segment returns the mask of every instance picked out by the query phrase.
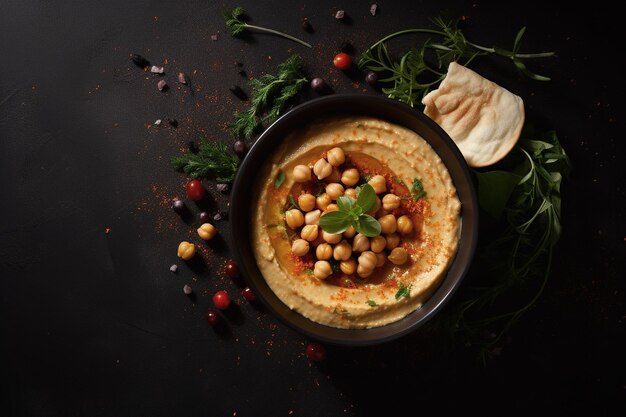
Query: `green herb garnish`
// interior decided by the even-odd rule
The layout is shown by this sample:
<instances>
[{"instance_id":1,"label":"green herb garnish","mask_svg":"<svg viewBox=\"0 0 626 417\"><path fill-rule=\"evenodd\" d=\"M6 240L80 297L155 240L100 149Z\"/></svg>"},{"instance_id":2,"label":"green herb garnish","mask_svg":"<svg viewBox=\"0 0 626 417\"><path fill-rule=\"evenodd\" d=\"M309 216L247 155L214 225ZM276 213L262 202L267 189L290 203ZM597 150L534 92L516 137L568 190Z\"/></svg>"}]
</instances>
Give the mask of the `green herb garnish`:
<instances>
[{"instance_id":1,"label":"green herb garnish","mask_svg":"<svg viewBox=\"0 0 626 417\"><path fill-rule=\"evenodd\" d=\"M229 12L224 12L224 17L227 26L230 30L232 35L235 36L247 30L256 30L256 31L268 33L280 36L298 43L309 48L313 47L310 44L290 35L271 29L249 24L241 19L244 14L244 9L241 7L236 7Z\"/></svg>"},{"instance_id":2,"label":"green herb garnish","mask_svg":"<svg viewBox=\"0 0 626 417\"><path fill-rule=\"evenodd\" d=\"M376 303L377 302L371 299L369 299L368 298L367 303L370 307L375 307L379 305Z\"/></svg>"},{"instance_id":3,"label":"green herb garnish","mask_svg":"<svg viewBox=\"0 0 626 417\"><path fill-rule=\"evenodd\" d=\"M200 136L198 151L197 153L188 152L181 156L175 157L171 159L171 165L178 171L184 172L193 178L198 178L212 176L219 182L232 182L236 174L240 161L238 157L230 153L225 144L221 142L208 142L204 136Z\"/></svg>"},{"instance_id":4,"label":"green herb garnish","mask_svg":"<svg viewBox=\"0 0 626 417\"><path fill-rule=\"evenodd\" d=\"M366 213L376 204L376 194L372 186L368 184L365 184L359 188L356 201L352 198L345 196L338 197L336 201L339 210L324 214L320 219L320 226L324 231L334 234L342 233L352 226L360 233L368 237L378 236L381 232L380 223L374 218Z\"/></svg>"},{"instance_id":5,"label":"green herb garnish","mask_svg":"<svg viewBox=\"0 0 626 417\"><path fill-rule=\"evenodd\" d=\"M466 287L460 291L455 308L451 309L453 316L452 327L458 330L464 339L479 347L484 360L518 318L533 306L546 286L551 267L553 248L561 234L561 204L560 187L562 178L570 172L570 162L553 131L543 137L530 139L526 132L514 150L503 162L510 169L497 171L477 172L480 207L496 220L501 219L503 232L494 240L478 249L475 261L479 269L485 273L476 287ZM495 337L488 339L480 336L486 332L493 333Z\"/></svg>"},{"instance_id":6,"label":"green herb garnish","mask_svg":"<svg viewBox=\"0 0 626 417\"><path fill-rule=\"evenodd\" d=\"M399 283L399 288L395 295L395 299L398 300L403 297L406 298L410 298L410 290L412 286L412 284L408 285L410 286L405 286L403 283Z\"/></svg>"},{"instance_id":7,"label":"green herb garnish","mask_svg":"<svg viewBox=\"0 0 626 417\"><path fill-rule=\"evenodd\" d=\"M295 200L293 196L294 195L289 194L289 199L290 205L288 209L290 210L292 209L296 209L300 210L300 208L296 201Z\"/></svg>"},{"instance_id":8,"label":"green herb garnish","mask_svg":"<svg viewBox=\"0 0 626 417\"><path fill-rule=\"evenodd\" d=\"M281 169L278 173L274 182L274 186L275 188L279 188L283 183L285 180L285 174Z\"/></svg>"},{"instance_id":9,"label":"green herb garnish","mask_svg":"<svg viewBox=\"0 0 626 417\"><path fill-rule=\"evenodd\" d=\"M266 74L259 78L250 80L249 84L252 90L250 104L248 108L234 113L235 121L227 126L234 136L250 139L262 124L266 124L274 122L282 112L289 100L296 95L307 81L301 72L301 58L297 55L292 55L284 62L278 65L278 75Z\"/></svg>"},{"instance_id":10,"label":"green herb garnish","mask_svg":"<svg viewBox=\"0 0 626 417\"><path fill-rule=\"evenodd\" d=\"M420 179L414 177L413 182L411 189L412 196L414 200L418 200L426 196L427 194Z\"/></svg>"},{"instance_id":11,"label":"green herb garnish","mask_svg":"<svg viewBox=\"0 0 626 417\"><path fill-rule=\"evenodd\" d=\"M440 18L435 18L433 22L437 28L416 28L399 31L384 37L369 47L361 56L358 64L360 68L367 68L372 71L384 73L388 76L378 81L386 86L381 89L387 96L404 102L412 106L420 103L422 97L445 78L447 66L453 61L467 67L478 56L494 55L509 59L521 74L532 79L546 82L550 78L531 72L523 61L538 58L544 58L554 56L554 52L529 53L519 53L522 38L525 32L525 27L518 32L510 51L499 47L486 47L470 42L454 22L447 22ZM434 37L435 40L428 39L420 48L412 48L398 60L394 59L387 49L386 42L393 38L412 33L424 34Z\"/></svg>"}]
</instances>

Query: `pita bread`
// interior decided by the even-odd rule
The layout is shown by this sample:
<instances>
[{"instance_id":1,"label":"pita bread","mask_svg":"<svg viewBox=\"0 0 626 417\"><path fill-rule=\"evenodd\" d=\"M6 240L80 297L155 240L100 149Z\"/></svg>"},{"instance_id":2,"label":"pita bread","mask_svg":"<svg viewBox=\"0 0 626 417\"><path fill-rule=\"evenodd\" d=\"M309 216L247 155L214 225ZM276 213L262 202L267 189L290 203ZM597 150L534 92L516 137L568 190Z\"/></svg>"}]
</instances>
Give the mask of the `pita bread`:
<instances>
[{"instance_id":1,"label":"pita bread","mask_svg":"<svg viewBox=\"0 0 626 417\"><path fill-rule=\"evenodd\" d=\"M440 125L452 138L465 158L469 166L476 167L488 166L502 159L513 147L519 138L525 117L523 100L518 96L490 81L462 65L452 62L449 66L447 74L437 90L433 90L423 98L422 102L425 106L424 113Z\"/></svg>"}]
</instances>

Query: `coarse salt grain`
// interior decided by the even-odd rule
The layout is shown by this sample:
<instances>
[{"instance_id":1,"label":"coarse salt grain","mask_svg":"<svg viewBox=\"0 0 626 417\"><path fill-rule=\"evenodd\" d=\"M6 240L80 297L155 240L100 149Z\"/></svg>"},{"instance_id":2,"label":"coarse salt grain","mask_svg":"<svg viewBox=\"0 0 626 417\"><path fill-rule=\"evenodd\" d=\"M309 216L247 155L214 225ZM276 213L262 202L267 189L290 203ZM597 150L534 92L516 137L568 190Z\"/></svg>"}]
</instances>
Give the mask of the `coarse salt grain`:
<instances>
[{"instance_id":1,"label":"coarse salt grain","mask_svg":"<svg viewBox=\"0 0 626 417\"><path fill-rule=\"evenodd\" d=\"M344 18L345 16L345 11L343 10L338 10L335 14L334 18L339 20Z\"/></svg>"},{"instance_id":2,"label":"coarse salt grain","mask_svg":"<svg viewBox=\"0 0 626 417\"><path fill-rule=\"evenodd\" d=\"M174 264L170 266L170 270L173 274L174 273L177 271L178 267L176 264Z\"/></svg>"},{"instance_id":3,"label":"coarse salt grain","mask_svg":"<svg viewBox=\"0 0 626 417\"><path fill-rule=\"evenodd\" d=\"M162 122L162 120L161 119L157 119L154 123L154 126L160 126Z\"/></svg>"},{"instance_id":4,"label":"coarse salt grain","mask_svg":"<svg viewBox=\"0 0 626 417\"><path fill-rule=\"evenodd\" d=\"M157 87L159 91L164 91L167 87L167 82L165 80L161 80L157 83Z\"/></svg>"},{"instance_id":5,"label":"coarse salt grain","mask_svg":"<svg viewBox=\"0 0 626 417\"><path fill-rule=\"evenodd\" d=\"M375 3L370 6L370 13L374 16L376 15L378 6L376 3Z\"/></svg>"},{"instance_id":6,"label":"coarse salt grain","mask_svg":"<svg viewBox=\"0 0 626 417\"><path fill-rule=\"evenodd\" d=\"M189 285L185 285L184 284L183 291L185 295L189 295L191 294L193 290L192 289Z\"/></svg>"},{"instance_id":7,"label":"coarse salt grain","mask_svg":"<svg viewBox=\"0 0 626 417\"><path fill-rule=\"evenodd\" d=\"M153 73L158 74L163 74L164 72L164 67L161 67L153 65L150 70L152 74Z\"/></svg>"},{"instance_id":8,"label":"coarse salt grain","mask_svg":"<svg viewBox=\"0 0 626 417\"><path fill-rule=\"evenodd\" d=\"M183 72L179 72L177 78L179 82L183 84L187 84L187 77Z\"/></svg>"}]
</instances>

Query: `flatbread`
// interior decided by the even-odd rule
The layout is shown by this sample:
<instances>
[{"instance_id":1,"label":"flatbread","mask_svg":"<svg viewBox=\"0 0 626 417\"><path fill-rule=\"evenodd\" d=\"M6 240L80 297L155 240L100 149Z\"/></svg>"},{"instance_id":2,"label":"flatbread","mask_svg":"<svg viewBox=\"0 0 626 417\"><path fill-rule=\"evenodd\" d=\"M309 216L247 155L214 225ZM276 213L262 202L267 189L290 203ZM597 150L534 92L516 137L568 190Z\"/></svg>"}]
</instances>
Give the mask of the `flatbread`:
<instances>
[{"instance_id":1,"label":"flatbread","mask_svg":"<svg viewBox=\"0 0 626 417\"><path fill-rule=\"evenodd\" d=\"M437 90L433 90L423 98L422 102L425 106L424 113L440 125L453 138L470 167L482 167L490 165L498 161L508 154L519 138L525 117L523 101L520 97L481 76L475 72L453 61L449 66L447 74Z\"/></svg>"}]
</instances>

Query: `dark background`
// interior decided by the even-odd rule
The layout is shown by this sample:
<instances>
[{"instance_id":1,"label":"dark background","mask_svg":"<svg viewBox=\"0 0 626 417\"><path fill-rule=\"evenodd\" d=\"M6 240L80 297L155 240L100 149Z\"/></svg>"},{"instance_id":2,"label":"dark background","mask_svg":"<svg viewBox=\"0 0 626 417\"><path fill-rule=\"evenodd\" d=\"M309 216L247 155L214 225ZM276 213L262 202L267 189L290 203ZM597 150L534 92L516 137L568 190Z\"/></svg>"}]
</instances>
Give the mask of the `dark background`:
<instances>
[{"instance_id":1,"label":"dark background","mask_svg":"<svg viewBox=\"0 0 626 417\"><path fill-rule=\"evenodd\" d=\"M417 415L435 410L510 414L545 411L564 413L590 411L597 415L623 415L625 409L624 276L626 235L624 202L623 73L616 61L622 51L620 14L599 3L562 8L543 3L379 1L379 14L370 16L368 1L199 1L106 2L3 0L0 21L0 185L4 200L0 206L0 335L3 416L149 416L375 415L377 410ZM428 25L428 18L441 14L453 18L467 17L463 25L472 41L509 47L519 27L527 26L523 51L558 51L558 57L531 65L554 79L546 84L519 78L508 63L487 58L474 68L524 98L529 119L542 128L556 129L575 169L563 186L563 232L549 284L537 305L514 326L501 353L483 368L460 346L450 348L420 332L381 346L353 349L329 346L327 361L312 365L303 354L308 339L281 324L265 311L244 301L222 268L232 246L227 220L216 223L225 241L202 250L207 267L198 273L181 264L177 275L169 272L179 241L193 237L195 231L170 210L171 198L184 196L185 177L169 168L168 160L203 132L211 139L232 141L223 127L242 104L227 89L232 84L246 85L234 62L240 61L251 78L271 71L291 53L300 53L309 76L323 76L336 92L378 94L357 77L349 79L330 64L341 42L351 41L357 54L377 39L398 29ZM240 3L256 23L287 31L314 44L310 50L288 40L260 34L234 39L226 33L221 13ZM227 317L228 329L217 334L203 319L214 291L225 288L238 304ZM142 54L155 64L165 66L169 92L156 91L157 77L137 69L128 58L131 53ZM214 182L204 182L212 197L211 214L227 209L227 196L216 191ZM152 126L156 118L177 118L179 129ZM190 88L175 83L178 70L190 74ZM184 283L192 286L197 297L191 300L182 293ZM331 16L341 7L349 17L342 23ZM300 26L306 16L316 31L307 34Z\"/></svg>"}]
</instances>

